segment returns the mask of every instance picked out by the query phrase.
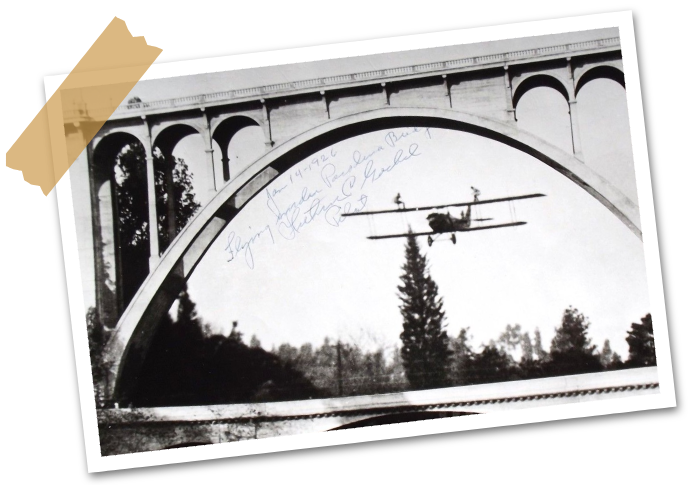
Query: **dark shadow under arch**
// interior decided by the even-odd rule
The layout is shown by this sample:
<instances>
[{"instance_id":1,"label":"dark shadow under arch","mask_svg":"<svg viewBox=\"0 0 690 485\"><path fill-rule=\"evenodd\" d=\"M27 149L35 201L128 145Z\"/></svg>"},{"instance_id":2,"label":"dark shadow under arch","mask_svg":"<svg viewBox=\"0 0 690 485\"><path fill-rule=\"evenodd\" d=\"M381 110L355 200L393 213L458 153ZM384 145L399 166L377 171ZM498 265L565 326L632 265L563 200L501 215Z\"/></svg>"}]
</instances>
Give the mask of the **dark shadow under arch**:
<instances>
[{"instance_id":1,"label":"dark shadow under arch","mask_svg":"<svg viewBox=\"0 0 690 485\"><path fill-rule=\"evenodd\" d=\"M210 445L214 443L211 441L205 440L207 441L201 441L185 442L169 446L162 448L163 450L174 449L193 447L200 446Z\"/></svg>"},{"instance_id":2,"label":"dark shadow under arch","mask_svg":"<svg viewBox=\"0 0 690 485\"><path fill-rule=\"evenodd\" d=\"M327 431L333 431L347 429L352 429L372 426L376 426L411 422L451 417L472 415L480 413L444 411L418 411L414 412L408 412L388 414L363 419L333 428Z\"/></svg>"},{"instance_id":3,"label":"dark shadow under arch","mask_svg":"<svg viewBox=\"0 0 690 485\"><path fill-rule=\"evenodd\" d=\"M513 95L513 108L516 109L521 98L529 91L538 87L548 87L553 89L560 93L565 98L566 102L570 101L568 92L564 85L559 80L552 76L544 74L537 74L539 75L534 75L526 79L519 84Z\"/></svg>"},{"instance_id":4,"label":"dark shadow under arch","mask_svg":"<svg viewBox=\"0 0 690 485\"><path fill-rule=\"evenodd\" d=\"M625 89L625 84L624 73L620 70L614 67L608 66L597 66L586 71L579 79L575 90L575 96L577 96L580 90L589 82L596 79L609 79L618 83Z\"/></svg>"}]
</instances>

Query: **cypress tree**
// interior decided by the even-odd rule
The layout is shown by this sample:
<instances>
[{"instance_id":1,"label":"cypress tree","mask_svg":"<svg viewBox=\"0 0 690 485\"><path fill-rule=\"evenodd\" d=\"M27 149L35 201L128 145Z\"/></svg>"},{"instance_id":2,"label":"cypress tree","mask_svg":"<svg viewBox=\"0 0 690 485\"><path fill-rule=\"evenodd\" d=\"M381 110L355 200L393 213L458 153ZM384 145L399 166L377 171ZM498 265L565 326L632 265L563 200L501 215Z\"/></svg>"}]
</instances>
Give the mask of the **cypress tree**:
<instances>
[{"instance_id":1,"label":"cypress tree","mask_svg":"<svg viewBox=\"0 0 690 485\"><path fill-rule=\"evenodd\" d=\"M430 276L426 257L421 253L415 237L408 235L405 253L406 259L401 277L402 284L398 286L399 294L402 303L400 307L403 319L403 330L401 334L402 345L401 354L406 375L412 389L424 389L444 386L449 383L448 370L450 352L448 335L444 329L443 299L438 295L438 286Z\"/></svg>"}]
</instances>

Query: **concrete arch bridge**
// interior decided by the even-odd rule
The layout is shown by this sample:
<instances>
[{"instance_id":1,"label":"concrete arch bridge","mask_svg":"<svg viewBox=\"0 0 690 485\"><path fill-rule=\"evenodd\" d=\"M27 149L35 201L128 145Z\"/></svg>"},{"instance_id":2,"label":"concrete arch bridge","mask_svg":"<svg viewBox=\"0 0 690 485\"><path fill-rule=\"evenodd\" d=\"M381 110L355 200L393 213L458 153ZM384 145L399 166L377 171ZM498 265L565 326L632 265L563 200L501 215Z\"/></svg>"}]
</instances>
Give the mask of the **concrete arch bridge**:
<instances>
[{"instance_id":1,"label":"concrete arch bridge","mask_svg":"<svg viewBox=\"0 0 690 485\"><path fill-rule=\"evenodd\" d=\"M102 320L115 329L105 353L111 369L106 390L108 401L126 404L160 317L168 310L210 245L252 197L276 177L310 155L337 142L373 131L406 127L435 127L475 134L512 147L535 158L567 177L606 207L639 238L642 234L637 203L625 195L615 180L605 179L584 161L578 118L578 95L586 84L601 77L625 86L619 38L614 37L513 52L356 73L151 102L134 101L119 107L69 171L74 194L89 202L76 209L78 230L86 236L80 243L82 266L92 267L97 310ZM199 181L209 201L167 247L161 247L159 225L161 210L174 215L174 198L168 197L166 207L157 200L155 157L165 160L168 180L173 176L175 148L188 136L199 136L204 148L198 158L206 165L206 178ZM118 239L115 162L124 149L134 143L142 147L145 158L146 200L141 202L147 207L148 255L144 273L130 275ZM521 128L515 113L522 98L533 89L546 87L560 94L567 101L571 143L566 151ZM232 142L247 129L260 134L260 158L233 166ZM66 122L67 136L82 136L81 126L99 117L98 109L78 108ZM175 235L174 217L168 217L168 233Z\"/></svg>"}]
</instances>

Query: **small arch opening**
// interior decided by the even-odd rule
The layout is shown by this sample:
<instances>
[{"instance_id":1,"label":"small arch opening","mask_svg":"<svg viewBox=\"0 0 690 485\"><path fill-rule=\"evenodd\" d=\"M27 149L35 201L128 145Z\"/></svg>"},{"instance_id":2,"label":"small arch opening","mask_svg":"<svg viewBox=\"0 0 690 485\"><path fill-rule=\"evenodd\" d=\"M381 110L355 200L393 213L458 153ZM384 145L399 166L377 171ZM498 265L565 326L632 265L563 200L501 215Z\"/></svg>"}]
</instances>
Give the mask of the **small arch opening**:
<instances>
[{"instance_id":1,"label":"small arch opening","mask_svg":"<svg viewBox=\"0 0 690 485\"><path fill-rule=\"evenodd\" d=\"M575 91L575 96L577 97L581 89L588 83L596 79L608 79L617 83L625 89L625 81L623 72L615 67L609 66L597 66L586 71L580 78L577 83Z\"/></svg>"},{"instance_id":2,"label":"small arch opening","mask_svg":"<svg viewBox=\"0 0 690 485\"><path fill-rule=\"evenodd\" d=\"M534 88L547 87L555 90L562 95L567 103L569 100L569 96L566 88L561 82L552 76L542 74L538 75L535 75L528 78L518 85L513 96L513 108L516 109L522 97Z\"/></svg>"},{"instance_id":3,"label":"small arch opening","mask_svg":"<svg viewBox=\"0 0 690 485\"><path fill-rule=\"evenodd\" d=\"M266 151L264 131L256 121L246 116L234 116L221 122L214 132L213 138L220 148L223 179L226 183L236 174L242 171Z\"/></svg>"}]
</instances>

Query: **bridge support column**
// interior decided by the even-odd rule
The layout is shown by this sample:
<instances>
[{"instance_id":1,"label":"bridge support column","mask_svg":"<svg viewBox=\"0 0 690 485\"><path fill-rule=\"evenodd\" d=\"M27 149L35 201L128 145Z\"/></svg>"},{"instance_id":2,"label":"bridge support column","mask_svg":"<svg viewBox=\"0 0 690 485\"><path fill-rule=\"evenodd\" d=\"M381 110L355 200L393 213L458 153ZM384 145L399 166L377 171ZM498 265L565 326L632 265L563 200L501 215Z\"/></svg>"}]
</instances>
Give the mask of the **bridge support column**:
<instances>
[{"instance_id":1,"label":"bridge support column","mask_svg":"<svg viewBox=\"0 0 690 485\"><path fill-rule=\"evenodd\" d=\"M569 107L571 127L571 132L573 148L573 154L582 161L583 157L581 142L578 119L577 110L577 103L574 99L569 102Z\"/></svg>"},{"instance_id":2,"label":"bridge support column","mask_svg":"<svg viewBox=\"0 0 690 485\"><path fill-rule=\"evenodd\" d=\"M149 271L151 272L158 262L160 253L158 234L158 222L156 204L155 174L154 167L154 160L153 156L147 153L146 159L147 181L148 211L149 233L150 250L149 265Z\"/></svg>"},{"instance_id":3,"label":"bridge support column","mask_svg":"<svg viewBox=\"0 0 690 485\"><path fill-rule=\"evenodd\" d=\"M212 174L212 183L208 188L209 195L212 197L218 190L218 184L216 179L214 158L213 155L214 150L211 148L209 148L204 150L206 157L207 166L210 167Z\"/></svg>"},{"instance_id":4,"label":"bridge support column","mask_svg":"<svg viewBox=\"0 0 690 485\"><path fill-rule=\"evenodd\" d=\"M327 116L327 119L330 119L330 113L328 100L325 91L320 91L320 94L322 98L324 105L324 110Z\"/></svg>"},{"instance_id":5,"label":"bridge support column","mask_svg":"<svg viewBox=\"0 0 690 485\"><path fill-rule=\"evenodd\" d=\"M209 122L208 115L204 107L201 108L203 119L202 134L201 134L205 144L207 144L207 149L205 149L207 167L209 167L211 171L212 184L208 189L211 198L218 190L218 185L216 178L216 173L213 152L213 140Z\"/></svg>"},{"instance_id":6,"label":"bridge support column","mask_svg":"<svg viewBox=\"0 0 690 485\"><path fill-rule=\"evenodd\" d=\"M223 173L223 178L226 183L230 180L230 174L229 159L227 155L223 155L221 160Z\"/></svg>"},{"instance_id":7,"label":"bridge support column","mask_svg":"<svg viewBox=\"0 0 690 485\"><path fill-rule=\"evenodd\" d=\"M447 96L449 103L449 108L453 107L452 101L451 90L451 85L448 79L446 74L441 75L443 79L443 83L446 93L445 95Z\"/></svg>"},{"instance_id":8,"label":"bridge support column","mask_svg":"<svg viewBox=\"0 0 690 485\"><path fill-rule=\"evenodd\" d=\"M510 76L508 65L504 65L504 82L505 86L506 108L506 120L510 122L516 122L515 109L513 105L513 97L512 84Z\"/></svg>"},{"instance_id":9,"label":"bridge support column","mask_svg":"<svg viewBox=\"0 0 690 485\"><path fill-rule=\"evenodd\" d=\"M161 250L165 251L169 245L175 238L177 234L177 226L175 204L174 181L173 173L176 165L176 160L172 153L173 152L167 153L163 152L164 162L165 178L167 189L167 201L166 205L167 221L168 223L166 228L168 236L168 244Z\"/></svg>"},{"instance_id":10,"label":"bridge support column","mask_svg":"<svg viewBox=\"0 0 690 485\"><path fill-rule=\"evenodd\" d=\"M267 152L271 150L275 142L272 139L272 133L270 121L270 111L266 103L266 100L262 98L260 101L262 105L263 123L263 127L265 139L265 144Z\"/></svg>"},{"instance_id":11,"label":"bridge support column","mask_svg":"<svg viewBox=\"0 0 690 485\"><path fill-rule=\"evenodd\" d=\"M144 145L146 156L147 189L148 211L149 239L150 248L149 265L149 272L153 271L153 269L159 261L160 254L158 234L158 222L156 202L155 173L152 141L150 131L150 126L144 115L145 133Z\"/></svg>"},{"instance_id":12,"label":"bridge support column","mask_svg":"<svg viewBox=\"0 0 690 485\"><path fill-rule=\"evenodd\" d=\"M112 239L111 234L107 234L109 222L112 229L112 203L110 199L104 201L101 196L102 184L110 185L110 181L106 180L94 157L93 143L89 142L86 148L89 174L89 186L92 210L91 215L91 222L94 258L94 275L96 307L101 323L112 329L117 321L118 313L116 295L116 290L107 283L112 283L108 269L112 270L115 264L112 252L107 250L107 246L112 246ZM102 194L107 196L110 192L108 187Z\"/></svg>"},{"instance_id":13,"label":"bridge support column","mask_svg":"<svg viewBox=\"0 0 690 485\"><path fill-rule=\"evenodd\" d=\"M385 82L381 84L383 97L384 101L384 105L386 106L390 105L390 95L387 87Z\"/></svg>"},{"instance_id":14,"label":"bridge support column","mask_svg":"<svg viewBox=\"0 0 690 485\"><path fill-rule=\"evenodd\" d=\"M575 95L575 90L576 88L571 59L570 57L566 58L567 64L567 72L570 83L568 87L569 101L569 110L571 126L571 135L574 155L581 160L583 160L583 156L581 142L577 110L577 103Z\"/></svg>"}]
</instances>

